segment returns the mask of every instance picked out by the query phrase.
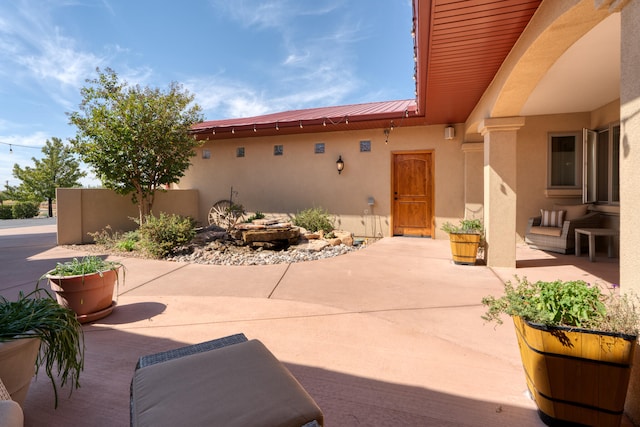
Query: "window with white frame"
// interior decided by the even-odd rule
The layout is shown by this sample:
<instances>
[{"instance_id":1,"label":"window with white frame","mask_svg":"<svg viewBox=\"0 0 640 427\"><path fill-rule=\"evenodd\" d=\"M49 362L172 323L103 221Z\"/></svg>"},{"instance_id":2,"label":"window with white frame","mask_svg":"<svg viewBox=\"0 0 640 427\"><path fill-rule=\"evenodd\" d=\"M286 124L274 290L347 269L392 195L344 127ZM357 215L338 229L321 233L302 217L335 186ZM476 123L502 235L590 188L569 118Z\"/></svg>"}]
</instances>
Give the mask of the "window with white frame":
<instances>
[{"instance_id":1,"label":"window with white frame","mask_svg":"<svg viewBox=\"0 0 640 427\"><path fill-rule=\"evenodd\" d=\"M620 146L620 126L617 122L604 129L596 130L584 129L583 134L584 167L583 178L583 203L619 204L620 200L619 189L619 168Z\"/></svg>"},{"instance_id":2,"label":"window with white frame","mask_svg":"<svg viewBox=\"0 0 640 427\"><path fill-rule=\"evenodd\" d=\"M582 146L579 133L554 133L549 134L548 151L548 188L553 189L580 189L582 186Z\"/></svg>"}]
</instances>

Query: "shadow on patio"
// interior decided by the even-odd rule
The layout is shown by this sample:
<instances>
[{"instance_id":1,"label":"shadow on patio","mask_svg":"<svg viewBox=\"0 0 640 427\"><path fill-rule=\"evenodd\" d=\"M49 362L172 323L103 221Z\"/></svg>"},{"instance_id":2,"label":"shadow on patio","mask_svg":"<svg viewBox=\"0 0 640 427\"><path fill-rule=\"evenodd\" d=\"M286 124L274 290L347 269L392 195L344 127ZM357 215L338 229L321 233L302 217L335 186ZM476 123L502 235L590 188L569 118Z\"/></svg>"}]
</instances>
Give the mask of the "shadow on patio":
<instances>
[{"instance_id":1,"label":"shadow on patio","mask_svg":"<svg viewBox=\"0 0 640 427\"><path fill-rule=\"evenodd\" d=\"M516 406L505 402L484 401L481 392L474 398L433 389L382 381L356 376L327 369L284 362L287 367L314 398L325 414L325 423L329 426L355 426L359 425L400 426L435 425L442 426L479 425L506 426L542 426L534 409ZM179 347L186 343L169 339L129 333L105 327L101 328L92 328L86 332L87 347L86 367L81 378L82 387L74 392L69 399L67 388L61 390L58 410L53 408L53 396L48 379L43 373L32 384L25 407L25 426L51 425L124 426L129 424L129 386L137 358L142 355ZM135 306L135 310L153 311L162 310L161 306L152 304L147 306ZM478 389L470 383L472 389Z\"/></svg>"},{"instance_id":2,"label":"shadow on patio","mask_svg":"<svg viewBox=\"0 0 640 427\"><path fill-rule=\"evenodd\" d=\"M596 263L570 255L554 255L518 246L518 268L489 268L485 266L458 266L451 263L448 240L385 238L362 250L330 259L286 265L240 267L199 265L130 258L120 259L127 267L126 286L120 288L118 306L110 316L84 327L86 342L86 366L81 378L82 387L67 398L68 390L62 390L59 408L54 410L51 386L43 373L33 383L25 404L26 426L90 425L95 427L129 425L129 385L139 356L242 332L263 342L293 373L323 409L328 426L389 425L541 426L532 401L525 396L526 386L512 324L496 328L482 323L481 297L501 292L503 282L517 274L533 280L578 279L616 283L618 275L617 259L598 258ZM59 261L85 255L81 247L69 248L55 246L54 226L16 232L0 231L0 262L11 267L2 284L2 295L31 290L39 277Z\"/></svg>"}]
</instances>

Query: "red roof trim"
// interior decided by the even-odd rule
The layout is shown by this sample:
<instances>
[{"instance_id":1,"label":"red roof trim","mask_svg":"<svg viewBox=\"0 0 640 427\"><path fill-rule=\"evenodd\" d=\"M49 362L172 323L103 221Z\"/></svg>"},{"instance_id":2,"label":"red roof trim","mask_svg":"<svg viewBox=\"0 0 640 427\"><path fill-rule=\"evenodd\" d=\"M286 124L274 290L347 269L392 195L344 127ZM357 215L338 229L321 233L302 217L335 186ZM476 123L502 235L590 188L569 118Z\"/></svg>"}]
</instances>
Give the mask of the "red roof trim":
<instances>
[{"instance_id":1,"label":"red roof trim","mask_svg":"<svg viewBox=\"0 0 640 427\"><path fill-rule=\"evenodd\" d=\"M347 125L351 129L369 128L379 126L389 126L394 120L396 127L402 120L416 117L416 102L411 100L378 102L339 106L296 110L251 117L207 121L193 125L191 131L198 137L210 137L214 135L231 137L231 135L248 137L253 136L265 136L264 131L291 133L300 133L337 130L336 125L342 127Z\"/></svg>"}]
</instances>

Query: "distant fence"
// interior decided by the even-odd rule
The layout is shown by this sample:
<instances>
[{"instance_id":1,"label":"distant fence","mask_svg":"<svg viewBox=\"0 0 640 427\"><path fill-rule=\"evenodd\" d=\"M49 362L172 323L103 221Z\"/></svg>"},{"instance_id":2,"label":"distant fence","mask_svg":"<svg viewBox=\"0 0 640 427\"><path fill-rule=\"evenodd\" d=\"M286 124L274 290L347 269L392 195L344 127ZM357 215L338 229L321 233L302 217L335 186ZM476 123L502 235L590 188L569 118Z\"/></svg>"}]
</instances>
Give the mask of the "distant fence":
<instances>
[{"instance_id":1,"label":"distant fence","mask_svg":"<svg viewBox=\"0 0 640 427\"><path fill-rule=\"evenodd\" d=\"M108 225L115 231L127 231L134 230L138 225L130 218L139 218L137 205L133 204L130 196L119 195L112 190L104 189L60 188L56 190L57 214L57 245L92 243L94 239L88 234L100 231ZM198 190L170 190L156 192L153 212L156 216L161 212L198 218Z\"/></svg>"}]
</instances>

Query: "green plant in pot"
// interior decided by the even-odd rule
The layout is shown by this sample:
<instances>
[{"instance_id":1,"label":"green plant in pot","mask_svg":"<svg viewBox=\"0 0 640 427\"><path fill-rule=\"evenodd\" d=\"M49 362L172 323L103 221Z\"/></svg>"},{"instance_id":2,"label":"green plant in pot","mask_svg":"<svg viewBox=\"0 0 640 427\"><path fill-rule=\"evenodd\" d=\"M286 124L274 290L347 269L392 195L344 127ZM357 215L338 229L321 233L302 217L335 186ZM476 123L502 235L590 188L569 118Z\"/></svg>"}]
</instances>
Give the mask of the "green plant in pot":
<instances>
[{"instance_id":1,"label":"green plant in pot","mask_svg":"<svg viewBox=\"0 0 640 427\"><path fill-rule=\"evenodd\" d=\"M477 258L478 250L480 246L484 231L481 219L462 219L457 226L450 222L445 222L441 227L442 230L449 234L453 260L455 264L466 265L475 265Z\"/></svg>"},{"instance_id":2,"label":"green plant in pot","mask_svg":"<svg viewBox=\"0 0 640 427\"><path fill-rule=\"evenodd\" d=\"M71 261L57 264L55 268L46 273L43 277L48 279L50 287L56 293L56 298L60 304L73 310L77 314L79 322L84 323L100 319L110 314L113 310L116 304L113 300L114 289L120 284L120 272L124 281L124 269L121 263L113 261L108 261L96 256L88 256L81 259L75 258Z\"/></svg>"},{"instance_id":3,"label":"green plant in pot","mask_svg":"<svg viewBox=\"0 0 640 427\"><path fill-rule=\"evenodd\" d=\"M39 367L43 367L53 386L56 408L58 403L58 390L56 379L60 380L60 387L70 382L71 392L80 386L79 376L84 367L84 341L82 328L72 311L60 305L45 289L38 288L26 295L21 292L15 302L0 296L0 377L14 400L22 406L34 373L38 371Z\"/></svg>"},{"instance_id":4,"label":"green plant in pot","mask_svg":"<svg viewBox=\"0 0 640 427\"><path fill-rule=\"evenodd\" d=\"M546 424L571 423L579 425L619 426L622 418L629 379L640 326L640 300L634 295L605 294L599 286L592 286L581 280L572 281L534 282L517 278L515 283L509 281L504 286L504 295L499 297L487 296L482 301L488 311L482 316L485 321L502 323L501 315L506 314L512 317L514 324L528 388L538 407L541 418Z\"/></svg>"}]
</instances>

